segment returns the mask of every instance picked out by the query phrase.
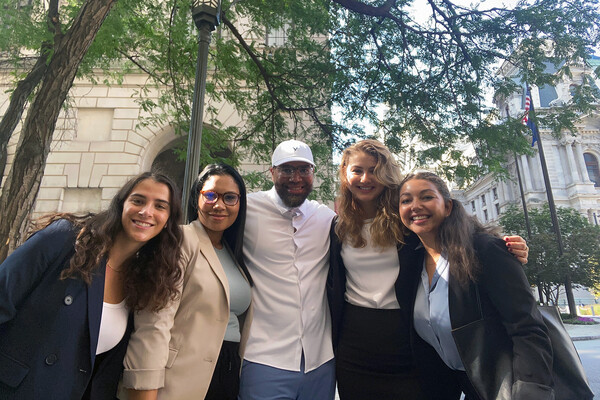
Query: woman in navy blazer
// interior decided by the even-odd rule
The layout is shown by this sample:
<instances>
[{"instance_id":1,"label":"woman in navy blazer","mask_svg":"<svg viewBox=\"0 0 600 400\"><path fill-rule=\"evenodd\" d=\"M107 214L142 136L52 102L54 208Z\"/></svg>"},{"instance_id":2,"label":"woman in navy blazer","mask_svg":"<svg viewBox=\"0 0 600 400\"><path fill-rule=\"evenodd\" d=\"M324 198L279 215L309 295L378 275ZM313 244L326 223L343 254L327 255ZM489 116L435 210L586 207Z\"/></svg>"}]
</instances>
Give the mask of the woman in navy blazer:
<instances>
[{"instance_id":1,"label":"woman in navy blazer","mask_svg":"<svg viewBox=\"0 0 600 400\"><path fill-rule=\"evenodd\" d=\"M95 215L76 216L72 214L58 214L43 219L45 227L35 233L0 265L0 399L57 399L114 399L122 368L122 363L132 325L130 311L148 306L159 309L177 295L176 285L181 276L177 265L182 234L178 225L181 213L179 197L175 186L169 178L157 173L144 173L131 180L116 194L107 210Z\"/></svg>"},{"instance_id":2,"label":"woman in navy blazer","mask_svg":"<svg viewBox=\"0 0 600 400\"><path fill-rule=\"evenodd\" d=\"M417 235L408 238L404 246L410 254L403 260L409 269L405 288L412 294L413 347L416 362L420 369L424 392L429 400L459 400L462 391L468 400L554 400L552 377L552 349L543 320L537 309L529 284L518 261L506 250L504 242L466 213L460 202L453 200L445 183L435 173L419 172L405 177L400 187L400 217L405 228Z\"/></svg>"}]
</instances>

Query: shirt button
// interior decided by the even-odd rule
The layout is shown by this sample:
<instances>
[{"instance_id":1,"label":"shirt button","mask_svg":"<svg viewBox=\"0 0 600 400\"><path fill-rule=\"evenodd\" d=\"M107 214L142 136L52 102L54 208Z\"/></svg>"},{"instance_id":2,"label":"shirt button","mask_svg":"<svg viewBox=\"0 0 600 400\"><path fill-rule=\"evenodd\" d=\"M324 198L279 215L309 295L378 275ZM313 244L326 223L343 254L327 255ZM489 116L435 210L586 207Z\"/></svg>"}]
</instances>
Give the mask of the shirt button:
<instances>
[{"instance_id":1,"label":"shirt button","mask_svg":"<svg viewBox=\"0 0 600 400\"><path fill-rule=\"evenodd\" d=\"M54 354L49 354L45 359L45 363L50 366L56 363L57 359L57 356Z\"/></svg>"},{"instance_id":2,"label":"shirt button","mask_svg":"<svg viewBox=\"0 0 600 400\"><path fill-rule=\"evenodd\" d=\"M67 306L72 304L73 302L73 297L71 295L67 295L64 299L64 304L67 305Z\"/></svg>"}]
</instances>

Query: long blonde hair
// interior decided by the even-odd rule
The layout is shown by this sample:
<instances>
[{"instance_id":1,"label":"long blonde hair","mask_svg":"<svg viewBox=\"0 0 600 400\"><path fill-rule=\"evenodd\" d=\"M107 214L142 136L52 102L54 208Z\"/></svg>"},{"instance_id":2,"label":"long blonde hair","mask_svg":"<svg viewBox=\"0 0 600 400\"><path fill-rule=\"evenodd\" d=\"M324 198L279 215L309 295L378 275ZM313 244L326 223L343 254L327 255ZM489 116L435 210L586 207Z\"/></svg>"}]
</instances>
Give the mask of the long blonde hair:
<instances>
[{"instance_id":1,"label":"long blonde hair","mask_svg":"<svg viewBox=\"0 0 600 400\"><path fill-rule=\"evenodd\" d=\"M377 140L363 140L345 149L343 153L339 171L341 184L338 202L338 220L335 231L341 242L347 240L350 245L358 248L366 246L366 241L361 232L364 225L365 213L361 206L355 201L349 188L346 173L350 157L358 153L362 153L372 156L376 161L374 172L376 179L384 186L384 190L377 199L377 212L370 229L373 245L377 247L386 247L403 241L404 236L401 230L401 224L398 209L398 193L401 176L399 167L392 154L387 147Z\"/></svg>"}]
</instances>

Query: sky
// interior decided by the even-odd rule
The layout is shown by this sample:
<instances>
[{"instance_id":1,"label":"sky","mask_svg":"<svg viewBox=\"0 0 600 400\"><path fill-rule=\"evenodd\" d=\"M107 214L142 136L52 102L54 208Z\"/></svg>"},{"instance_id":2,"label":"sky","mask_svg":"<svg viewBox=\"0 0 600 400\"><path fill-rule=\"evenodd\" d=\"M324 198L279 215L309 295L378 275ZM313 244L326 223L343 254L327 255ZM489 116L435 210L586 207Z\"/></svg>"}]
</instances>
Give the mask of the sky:
<instances>
[{"instance_id":1,"label":"sky","mask_svg":"<svg viewBox=\"0 0 600 400\"><path fill-rule=\"evenodd\" d=\"M517 4L518 0L485 0L478 2L479 1L461 0L453 0L454 4L468 7L472 5L480 4L479 9L487 9L497 7L501 7L512 8ZM413 0L413 4L412 9L416 20L419 21L426 19L429 15L430 8L429 8L427 0Z\"/></svg>"}]
</instances>

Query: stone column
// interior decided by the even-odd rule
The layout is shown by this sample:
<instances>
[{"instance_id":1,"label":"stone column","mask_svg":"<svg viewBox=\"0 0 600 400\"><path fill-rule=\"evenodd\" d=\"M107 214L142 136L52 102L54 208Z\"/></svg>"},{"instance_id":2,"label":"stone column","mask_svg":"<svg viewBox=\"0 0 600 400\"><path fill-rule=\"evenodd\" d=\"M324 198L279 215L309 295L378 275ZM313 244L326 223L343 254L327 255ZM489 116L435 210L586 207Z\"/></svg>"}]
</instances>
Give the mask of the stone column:
<instances>
[{"instance_id":1,"label":"stone column","mask_svg":"<svg viewBox=\"0 0 600 400\"><path fill-rule=\"evenodd\" d=\"M528 158L530 165L531 176L532 188L534 190L539 190L544 188L544 182L541 164L540 157L537 151L534 156Z\"/></svg>"},{"instance_id":2,"label":"stone column","mask_svg":"<svg viewBox=\"0 0 600 400\"><path fill-rule=\"evenodd\" d=\"M581 140L575 140L574 145L575 149L575 153L574 156L577 163L578 164L582 179L582 182L586 182L590 181L589 178L587 171L583 154L583 149L581 144Z\"/></svg>"},{"instance_id":3,"label":"stone column","mask_svg":"<svg viewBox=\"0 0 600 400\"><path fill-rule=\"evenodd\" d=\"M580 177L575 160L571 143L565 143L565 146L570 175L572 178L572 183L578 183L581 181Z\"/></svg>"},{"instance_id":4,"label":"stone column","mask_svg":"<svg viewBox=\"0 0 600 400\"><path fill-rule=\"evenodd\" d=\"M525 155L521 155L520 158L521 158L520 163L522 178L523 182L524 192L526 193L532 190L533 188L532 182L532 178L529 166L528 157Z\"/></svg>"},{"instance_id":5,"label":"stone column","mask_svg":"<svg viewBox=\"0 0 600 400\"><path fill-rule=\"evenodd\" d=\"M563 166L560 143L552 144L552 151L555 161L555 169L556 171L558 184L560 188L566 188L566 175Z\"/></svg>"}]
</instances>

